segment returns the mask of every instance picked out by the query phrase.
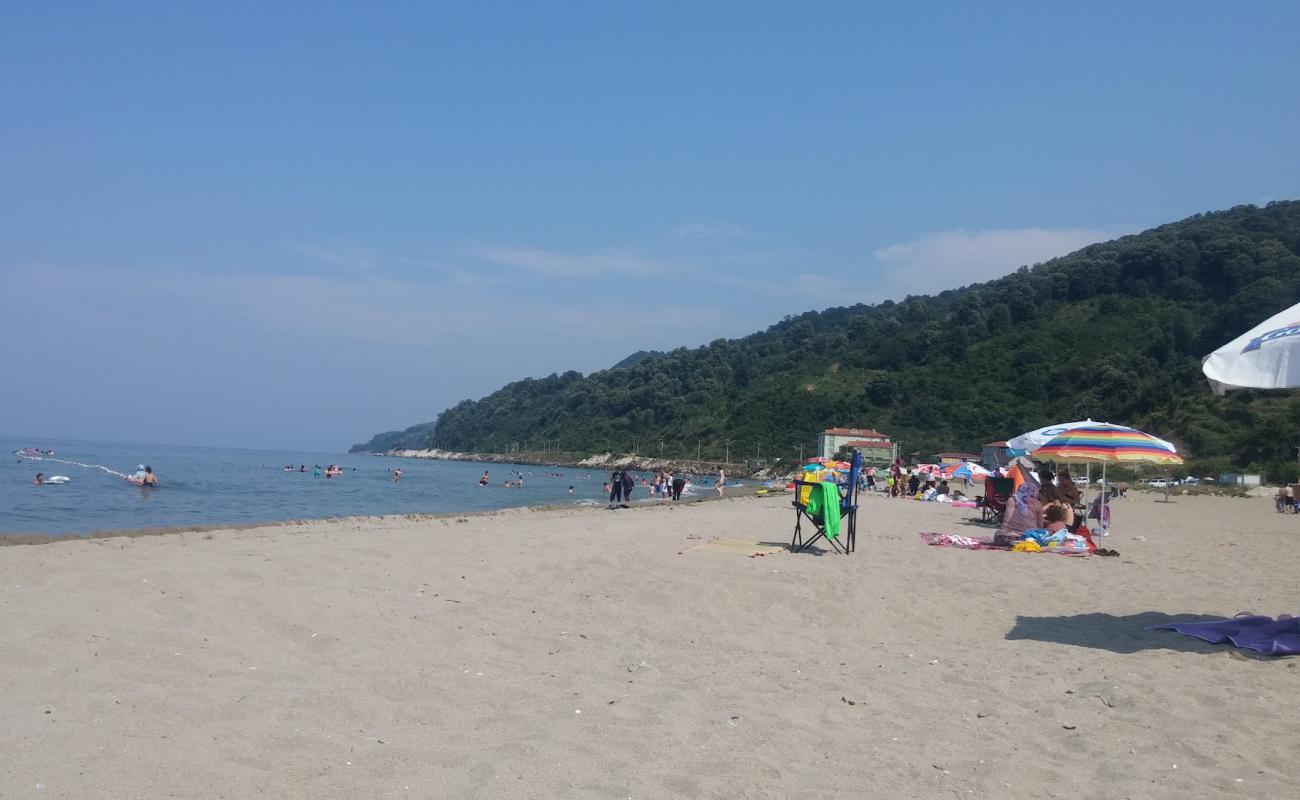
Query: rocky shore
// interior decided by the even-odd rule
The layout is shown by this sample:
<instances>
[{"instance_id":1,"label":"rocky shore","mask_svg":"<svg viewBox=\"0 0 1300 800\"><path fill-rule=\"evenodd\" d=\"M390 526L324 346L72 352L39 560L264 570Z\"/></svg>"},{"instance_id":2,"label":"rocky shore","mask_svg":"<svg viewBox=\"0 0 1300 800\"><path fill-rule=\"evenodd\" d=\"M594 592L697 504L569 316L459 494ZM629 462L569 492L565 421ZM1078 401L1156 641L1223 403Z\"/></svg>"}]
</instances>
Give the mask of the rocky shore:
<instances>
[{"instance_id":1,"label":"rocky shore","mask_svg":"<svg viewBox=\"0 0 1300 800\"><path fill-rule=\"evenodd\" d=\"M702 461L654 458L641 455L604 453L585 456L579 454L550 452L520 452L505 454L471 453L437 449L394 449L381 454L394 457L490 463L505 463L597 469L630 469L647 472L665 468L675 472L707 472L723 466L729 476L759 480L773 480L793 475L794 464L782 463L760 467L755 465L707 460Z\"/></svg>"}]
</instances>

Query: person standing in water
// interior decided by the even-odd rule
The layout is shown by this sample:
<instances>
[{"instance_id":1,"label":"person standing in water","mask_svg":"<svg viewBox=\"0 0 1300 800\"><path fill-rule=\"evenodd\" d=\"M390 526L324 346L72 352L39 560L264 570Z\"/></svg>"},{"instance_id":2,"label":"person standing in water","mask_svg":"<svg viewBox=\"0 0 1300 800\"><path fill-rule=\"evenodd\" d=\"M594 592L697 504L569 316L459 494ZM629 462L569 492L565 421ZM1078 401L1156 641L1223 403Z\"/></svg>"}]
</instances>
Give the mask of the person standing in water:
<instances>
[{"instance_id":1,"label":"person standing in water","mask_svg":"<svg viewBox=\"0 0 1300 800\"><path fill-rule=\"evenodd\" d=\"M609 501L611 505L622 502L623 498L623 480L624 474L622 470L616 470L611 474L610 483L610 490Z\"/></svg>"},{"instance_id":2,"label":"person standing in water","mask_svg":"<svg viewBox=\"0 0 1300 800\"><path fill-rule=\"evenodd\" d=\"M398 468L393 471L393 480L395 483L400 481L402 474L401 468Z\"/></svg>"},{"instance_id":3,"label":"person standing in water","mask_svg":"<svg viewBox=\"0 0 1300 800\"><path fill-rule=\"evenodd\" d=\"M151 466L145 466L142 480L140 485L150 487L156 487L158 484L157 477L153 472Z\"/></svg>"},{"instance_id":4,"label":"person standing in water","mask_svg":"<svg viewBox=\"0 0 1300 800\"><path fill-rule=\"evenodd\" d=\"M479 481L479 486L488 486L490 481L489 476L489 471L485 470Z\"/></svg>"},{"instance_id":5,"label":"person standing in water","mask_svg":"<svg viewBox=\"0 0 1300 800\"><path fill-rule=\"evenodd\" d=\"M717 477L715 483L715 489L719 497L723 497L726 479L724 470L720 465L717 470Z\"/></svg>"}]
</instances>

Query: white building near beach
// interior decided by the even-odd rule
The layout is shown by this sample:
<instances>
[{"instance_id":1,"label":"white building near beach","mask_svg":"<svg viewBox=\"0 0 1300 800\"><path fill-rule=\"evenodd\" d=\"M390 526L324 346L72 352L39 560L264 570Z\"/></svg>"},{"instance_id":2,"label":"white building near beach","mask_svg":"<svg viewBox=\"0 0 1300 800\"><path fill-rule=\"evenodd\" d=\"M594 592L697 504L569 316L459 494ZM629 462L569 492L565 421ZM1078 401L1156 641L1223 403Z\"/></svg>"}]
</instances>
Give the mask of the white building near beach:
<instances>
[{"instance_id":1,"label":"white building near beach","mask_svg":"<svg viewBox=\"0 0 1300 800\"><path fill-rule=\"evenodd\" d=\"M824 431L819 435L819 455L825 458L831 458L837 453L843 450L861 452L863 460L869 463L889 463L897 459L897 444L892 441L888 435L871 429L832 428Z\"/></svg>"}]
</instances>

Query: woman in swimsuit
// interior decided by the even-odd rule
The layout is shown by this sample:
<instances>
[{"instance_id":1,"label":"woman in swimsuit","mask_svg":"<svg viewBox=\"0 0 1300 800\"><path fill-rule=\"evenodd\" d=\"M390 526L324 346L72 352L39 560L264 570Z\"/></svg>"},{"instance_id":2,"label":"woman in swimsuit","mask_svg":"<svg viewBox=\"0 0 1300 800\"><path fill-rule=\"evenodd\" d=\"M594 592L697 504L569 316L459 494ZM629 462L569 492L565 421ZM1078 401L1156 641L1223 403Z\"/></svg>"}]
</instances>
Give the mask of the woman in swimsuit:
<instances>
[{"instance_id":1,"label":"woman in swimsuit","mask_svg":"<svg viewBox=\"0 0 1300 800\"><path fill-rule=\"evenodd\" d=\"M141 485L146 486L153 487L157 486L157 480L156 476L153 472L151 466L145 466L143 476L141 481Z\"/></svg>"}]
</instances>

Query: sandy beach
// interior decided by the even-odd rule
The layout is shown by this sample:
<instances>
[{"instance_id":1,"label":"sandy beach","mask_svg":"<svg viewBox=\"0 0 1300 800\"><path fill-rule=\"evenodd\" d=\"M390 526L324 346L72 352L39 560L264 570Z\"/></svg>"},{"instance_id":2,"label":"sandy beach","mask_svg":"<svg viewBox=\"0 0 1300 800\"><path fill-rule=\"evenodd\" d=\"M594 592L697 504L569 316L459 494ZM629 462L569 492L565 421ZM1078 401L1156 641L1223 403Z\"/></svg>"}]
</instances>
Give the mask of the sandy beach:
<instances>
[{"instance_id":1,"label":"sandy beach","mask_svg":"<svg viewBox=\"0 0 1300 800\"><path fill-rule=\"evenodd\" d=\"M0 749L0 798L475 798L840 797L1153 798L1282 797L1294 792L1300 660L1254 658L1146 626L1175 618L1299 612L1300 518L1277 515L1268 499L1181 497L1169 503L1139 494L1116 505L1115 559L927 548L917 531L985 532L966 523L971 511L904 500L864 498L858 552L850 557L779 552L761 557L697 546L716 536L760 542L788 542L793 516L785 496L627 510L522 510L440 519L382 518L0 548Z\"/></svg>"}]
</instances>

